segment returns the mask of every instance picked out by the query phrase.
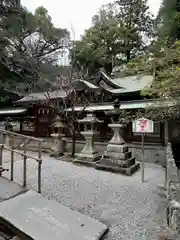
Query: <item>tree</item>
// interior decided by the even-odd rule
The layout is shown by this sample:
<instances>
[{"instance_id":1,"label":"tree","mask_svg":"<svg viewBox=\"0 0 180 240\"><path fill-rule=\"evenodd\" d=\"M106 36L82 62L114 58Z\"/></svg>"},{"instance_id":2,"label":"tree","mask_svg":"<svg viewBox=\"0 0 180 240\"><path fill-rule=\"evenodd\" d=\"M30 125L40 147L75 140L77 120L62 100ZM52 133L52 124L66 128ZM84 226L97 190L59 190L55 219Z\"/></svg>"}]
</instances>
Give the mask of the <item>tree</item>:
<instances>
[{"instance_id":1,"label":"tree","mask_svg":"<svg viewBox=\"0 0 180 240\"><path fill-rule=\"evenodd\" d=\"M174 100L179 98L180 94L179 80L180 78L180 41L176 41L173 45L167 41L160 44L161 48L154 48L154 52L149 55L144 56L136 59L128 64L125 70L126 74L132 74L130 75L139 74L151 74L155 76L155 80L153 86L143 93L156 98ZM155 44L158 45L158 43Z\"/></svg>"},{"instance_id":2,"label":"tree","mask_svg":"<svg viewBox=\"0 0 180 240\"><path fill-rule=\"evenodd\" d=\"M0 73L1 84L2 88L19 94L25 95L35 91L43 92L46 100L43 104L53 110L55 115L61 115L66 121L72 137L72 156L75 156L75 148L77 125L77 120L80 116L83 110L78 113L75 111L75 107L81 99L84 103L84 109L87 103L84 99L77 97L77 93L72 83L75 77L74 68L74 64L67 67L63 66L59 66L59 59L65 50L69 49L71 44L69 33L66 29L55 28L52 23L51 18L48 14L47 10L42 7L38 8L34 15L20 6L18 6L15 12L13 10L13 21L7 17L7 21L2 26L3 35L0 35L0 39L3 43L2 51L3 53L0 57L0 67L5 71ZM61 99L62 105L60 106L55 104L51 97L51 93L55 90L59 91L64 91L66 97ZM40 99L34 99L38 101Z\"/></svg>"},{"instance_id":3,"label":"tree","mask_svg":"<svg viewBox=\"0 0 180 240\"><path fill-rule=\"evenodd\" d=\"M19 12L19 5L18 1L8 0L10 1L0 1L0 58L3 60L5 56L5 50L8 45L8 41L7 37L9 36L12 31L9 26L11 21L11 25L14 29L12 19L14 19L14 17L17 17ZM4 66L1 63L0 68L1 66L1 73L5 71L3 71Z\"/></svg>"},{"instance_id":4,"label":"tree","mask_svg":"<svg viewBox=\"0 0 180 240\"><path fill-rule=\"evenodd\" d=\"M162 6L161 7L157 18L158 26L158 32L159 38L161 38L162 39L167 37L174 41L180 39L180 1L178 0L163 0Z\"/></svg>"},{"instance_id":5,"label":"tree","mask_svg":"<svg viewBox=\"0 0 180 240\"><path fill-rule=\"evenodd\" d=\"M14 91L25 94L29 91L35 90L42 82L42 78L45 82L46 79L50 80L56 78L58 73L57 62L62 53L69 43L69 32L65 29L55 28L46 9L42 7L40 7L36 10L34 15L20 6L18 6L13 18L6 17L5 21L1 27L2 29L0 37L0 42L3 43L1 51L3 53L0 58L0 66L4 71L1 72L1 82L4 88L10 91Z\"/></svg>"},{"instance_id":6,"label":"tree","mask_svg":"<svg viewBox=\"0 0 180 240\"><path fill-rule=\"evenodd\" d=\"M62 70L59 74L57 81L51 82L48 88L43 86L41 90L44 90L44 100L39 99L37 95L33 97L37 104L45 106L49 108L55 117L58 116L65 122L68 128L68 133L70 133L72 141L72 150L71 155L74 159L76 148L76 137L79 132L78 123L79 118L83 116L86 108L89 104L88 100L85 93L87 89L83 88L84 89L79 89L79 80L81 76L80 72L78 73L74 71L73 65L66 67L58 67ZM58 103L51 97L53 92L55 93L54 88L57 94L56 97L58 99ZM76 107L80 104L84 107L77 112ZM78 85L76 84L78 81Z\"/></svg>"},{"instance_id":7,"label":"tree","mask_svg":"<svg viewBox=\"0 0 180 240\"><path fill-rule=\"evenodd\" d=\"M179 83L180 75L180 41L176 41L173 45L170 45L164 44L163 47L160 52L156 52L154 55L154 61L153 59L155 75L156 79L153 90L158 96L167 99L179 99L180 93Z\"/></svg>"},{"instance_id":8,"label":"tree","mask_svg":"<svg viewBox=\"0 0 180 240\"><path fill-rule=\"evenodd\" d=\"M77 62L76 63L77 68L83 66L90 74L102 67L110 74L114 65L118 62L127 62L138 54L144 50L147 45L147 38L150 39L153 35L154 31L153 24L153 18L149 11L147 1L143 0L132 0L130 1L117 1L113 4L109 4L104 6L100 9L99 13L93 17L92 26L85 33L81 41L76 43L74 51L76 55Z\"/></svg>"},{"instance_id":9,"label":"tree","mask_svg":"<svg viewBox=\"0 0 180 240\"><path fill-rule=\"evenodd\" d=\"M120 28L120 38L119 45L121 49L121 52L125 54L126 60L128 61L135 57L139 51L141 52L150 44L152 39L150 38L154 37L154 19L152 15L149 10L149 6L148 5L147 0L128 0L130 1L122 0L118 0L120 1L116 1L117 7L117 13L116 13L118 21Z\"/></svg>"},{"instance_id":10,"label":"tree","mask_svg":"<svg viewBox=\"0 0 180 240\"><path fill-rule=\"evenodd\" d=\"M75 49L73 49L76 55L76 67L79 69L84 68L86 72L90 75L94 73L103 66L107 72L111 73L113 65L113 59L116 55L116 48L115 50L116 45L115 41L117 38L117 23L116 19L112 10L112 5L108 4L110 5L104 6L101 10L100 8L99 14L94 16L92 22L92 27L85 31L85 35L83 37L81 41L75 42Z\"/></svg>"},{"instance_id":11,"label":"tree","mask_svg":"<svg viewBox=\"0 0 180 240\"><path fill-rule=\"evenodd\" d=\"M159 108L148 108L137 115L145 116L152 119L156 121L163 121L171 119L180 119L180 86L180 51L180 41L177 41L173 44L168 41L159 41L155 43L152 49L153 51L149 54L142 56L138 58L134 59L128 63L121 73L122 76L130 75L149 74L154 76L154 80L153 85L149 88L142 90L141 94L146 98L150 98L159 101Z\"/></svg>"},{"instance_id":12,"label":"tree","mask_svg":"<svg viewBox=\"0 0 180 240\"><path fill-rule=\"evenodd\" d=\"M120 73L125 75L144 74L150 74L154 75L155 79L152 87L148 89L144 89L141 94L146 97L149 97L164 101L170 101L167 105L157 109L147 109L146 114L149 117L157 119L163 121L166 119L179 119L180 113L179 97L180 95L179 81L180 77L180 43L179 39L180 35L179 15L180 9L180 1L173 0L169 1L168 0L164 0L159 12L157 19L158 26L157 27L158 38L156 39L150 47L149 52L144 55L137 57L129 62L124 69L123 73Z\"/></svg>"}]
</instances>

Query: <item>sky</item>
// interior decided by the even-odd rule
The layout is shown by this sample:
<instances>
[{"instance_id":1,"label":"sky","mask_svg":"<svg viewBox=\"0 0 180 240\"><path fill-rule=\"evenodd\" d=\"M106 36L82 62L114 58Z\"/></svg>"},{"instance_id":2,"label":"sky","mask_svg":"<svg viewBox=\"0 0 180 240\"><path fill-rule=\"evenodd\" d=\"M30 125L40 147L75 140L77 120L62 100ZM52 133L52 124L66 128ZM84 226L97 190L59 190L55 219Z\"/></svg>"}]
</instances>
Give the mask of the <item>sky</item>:
<instances>
[{"instance_id":1,"label":"sky","mask_svg":"<svg viewBox=\"0 0 180 240\"><path fill-rule=\"evenodd\" d=\"M83 35L85 29L87 29L91 24L92 17L97 13L99 8L103 5L112 1L114 0L21 0L23 6L27 7L27 9L33 12L37 7L42 6L43 6L48 10L49 14L52 18L52 20L56 27L65 28L66 28L70 31L73 36L71 36L75 39L80 39L80 36ZM159 9L161 0L148 0L149 2L150 9L153 14L156 15Z\"/></svg>"}]
</instances>

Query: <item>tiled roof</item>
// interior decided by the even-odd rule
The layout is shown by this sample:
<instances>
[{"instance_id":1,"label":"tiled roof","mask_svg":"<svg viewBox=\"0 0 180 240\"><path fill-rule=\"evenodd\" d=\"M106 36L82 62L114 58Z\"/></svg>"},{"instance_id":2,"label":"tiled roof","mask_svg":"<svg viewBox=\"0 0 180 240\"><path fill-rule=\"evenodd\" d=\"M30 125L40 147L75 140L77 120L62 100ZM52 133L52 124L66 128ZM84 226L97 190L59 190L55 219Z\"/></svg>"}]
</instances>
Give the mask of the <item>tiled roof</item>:
<instances>
[{"instance_id":1,"label":"tiled roof","mask_svg":"<svg viewBox=\"0 0 180 240\"><path fill-rule=\"evenodd\" d=\"M88 81L82 79L78 79L73 82L73 87L76 89L81 88L86 89L84 88L94 89L98 89L99 87L92 83Z\"/></svg>"},{"instance_id":2,"label":"tiled roof","mask_svg":"<svg viewBox=\"0 0 180 240\"><path fill-rule=\"evenodd\" d=\"M152 86L154 78L152 75L141 75L139 76L132 76L121 78L117 78L110 80L112 81L116 84L120 86L119 87L118 89L109 89L110 92L115 93L121 93L136 92L141 91L146 88L150 88Z\"/></svg>"},{"instance_id":3,"label":"tiled roof","mask_svg":"<svg viewBox=\"0 0 180 240\"><path fill-rule=\"evenodd\" d=\"M12 108L10 109L1 109L0 111L0 115L9 114L19 114L24 113L28 110L25 108Z\"/></svg>"},{"instance_id":4,"label":"tiled roof","mask_svg":"<svg viewBox=\"0 0 180 240\"><path fill-rule=\"evenodd\" d=\"M50 97L51 101L53 99L64 98L68 95L68 91L60 90L56 90L58 91L54 91L47 93L48 92L40 93L32 93L28 95L17 101L17 103L25 102L40 101L48 100Z\"/></svg>"},{"instance_id":5,"label":"tiled roof","mask_svg":"<svg viewBox=\"0 0 180 240\"><path fill-rule=\"evenodd\" d=\"M139 109L154 108L171 107L175 105L175 103L170 101L165 101L143 100L139 100L137 101L132 101L122 102L120 106L120 109L124 110L133 109ZM88 112L99 111L108 111L113 109L113 103L108 103L104 104L93 104L89 106L88 105L85 109L84 108L84 106L79 106L75 107L75 111L82 111L83 109L86 111ZM68 111L72 111L73 110L69 108Z\"/></svg>"},{"instance_id":6,"label":"tiled roof","mask_svg":"<svg viewBox=\"0 0 180 240\"><path fill-rule=\"evenodd\" d=\"M94 90L96 90L100 88L104 88L105 90L115 94L120 94L134 92L138 92L146 88L147 88L151 87L154 79L154 77L150 75L131 76L122 78L117 78L113 79L108 76L107 74L103 73L102 74L105 80L103 81L107 81L107 86L105 89L104 85L100 84L95 85L95 84L85 80L79 79L73 81L73 88L77 89L79 88L83 89L88 88ZM41 101L48 100L50 97L51 101L53 99L64 98L68 95L71 90L66 91L62 89L63 90L58 90L47 93L48 92L40 93L33 93L28 95L17 101L17 103L37 101ZM107 87L110 86L112 87Z\"/></svg>"}]
</instances>

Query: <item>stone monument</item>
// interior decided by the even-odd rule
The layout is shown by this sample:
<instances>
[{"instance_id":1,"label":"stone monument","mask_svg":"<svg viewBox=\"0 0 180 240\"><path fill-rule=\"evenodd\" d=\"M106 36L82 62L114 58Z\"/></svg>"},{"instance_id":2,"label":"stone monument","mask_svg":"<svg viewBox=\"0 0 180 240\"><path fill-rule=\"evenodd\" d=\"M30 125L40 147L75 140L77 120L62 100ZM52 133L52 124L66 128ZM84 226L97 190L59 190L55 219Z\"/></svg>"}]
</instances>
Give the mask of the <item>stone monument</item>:
<instances>
[{"instance_id":1,"label":"stone monument","mask_svg":"<svg viewBox=\"0 0 180 240\"><path fill-rule=\"evenodd\" d=\"M65 139L64 141L65 134L63 133L63 129L67 128L67 126L61 117L57 116L54 123L53 122L53 126L56 130L57 128L57 133L54 133L50 135L54 138L54 148L53 146L51 156L56 157L63 156L65 152Z\"/></svg>"},{"instance_id":2,"label":"stone monument","mask_svg":"<svg viewBox=\"0 0 180 240\"><path fill-rule=\"evenodd\" d=\"M94 138L97 134L97 124L98 124L103 121L98 120L93 112L89 113L88 113L86 117L80 120L79 121L80 124L84 124L84 131L81 132L86 141L85 145L81 152L80 153L74 161L74 163L80 163L86 165L92 165L101 158L101 154L96 151L94 144Z\"/></svg>"},{"instance_id":3,"label":"stone monument","mask_svg":"<svg viewBox=\"0 0 180 240\"><path fill-rule=\"evenodd\" d=\"M122 136L123 131L125 125L120 123L120 103L118 99L114 101L114 109L105 113L112 118L111 119L112 124L107 125L113 130L113 136L109 143L108 144L104 153L104 154L100 160L96 165L96 169L107 170L107 171L118 172L127 175L132 175L138 168L139 170L139 164L136 163L134 158L129 150Z\"/></svg>"}]
</instances>

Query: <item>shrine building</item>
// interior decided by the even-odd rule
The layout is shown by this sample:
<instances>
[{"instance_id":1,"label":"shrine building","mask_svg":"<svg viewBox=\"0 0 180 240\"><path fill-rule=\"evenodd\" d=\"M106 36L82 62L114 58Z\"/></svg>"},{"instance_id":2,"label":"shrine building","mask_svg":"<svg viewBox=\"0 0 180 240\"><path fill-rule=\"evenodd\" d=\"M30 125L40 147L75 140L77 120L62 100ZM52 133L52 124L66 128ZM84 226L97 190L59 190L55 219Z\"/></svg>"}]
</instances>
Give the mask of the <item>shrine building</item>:
<instances>
[{"instance_id":1,"label":"shrine building","mask_svg":"<svg viewBox=\"0 0 180 240\"><path fill-rule=\"evenodd\" d=\"M121 105L119 109L126 110L133 110L144 109L150 107L155 107L162 106L162 103L155 102L154 100L142 97L141 92L144 89L151 88L154 78L154 77L150 75L131 76L122 78L115 78L113 79L106 74L101 72L98 77L90 81L80 79L73 82L73 86L76 90L77 96L79 99L78 103L75 108L75 111L79 112L83 110L87 112L91 111L95 112L98 119L103 121L103 123L99 124L99 134L96 138L96 145L99 151L103 152L105 147L112 136L112 133L108 125L111 122L110 117L105 114L106 111L113 109L113 103L115 99L119 99ZM34 93L21 99L16 102L17 105L27 109L27 114L21 121L21 127L20 132L24 134L30 134L37 137L42 137L46 138L50 136L53 130L52 125L54 115L50 107L46 105L47 99L46 93ZM164 122L154 122L154 132L145 136L145 151L146 161L152 162L163 163L165 160L165 152L164 147L165 139ZM141 153L141 137L133 133L132 126L132 122L129 122L124 129L124 138L136 159L140 159ZM63 101L67 96L67 92L62 90L57 90L48 94L48 96L54 104L62 110L63 106ZM76 137L76 152L79 152L82 148L84 144L84 140L80 133L81 127L80 125ZM68 141L68 147L70 152L72 139L69 133L67 133ZM88 99L88 104L86 107L83 100L84 98ZM168 126L175 126L174 122L170 122ZM70 112L71 108L65 110ZM163 104L167 107L167 102Z\"/></svg>"}]
</instances>

